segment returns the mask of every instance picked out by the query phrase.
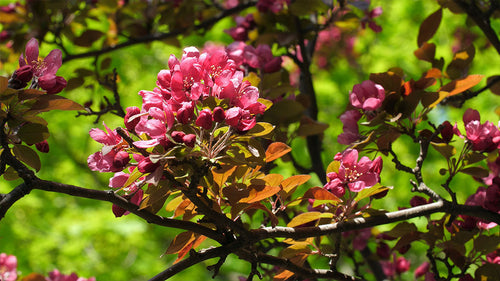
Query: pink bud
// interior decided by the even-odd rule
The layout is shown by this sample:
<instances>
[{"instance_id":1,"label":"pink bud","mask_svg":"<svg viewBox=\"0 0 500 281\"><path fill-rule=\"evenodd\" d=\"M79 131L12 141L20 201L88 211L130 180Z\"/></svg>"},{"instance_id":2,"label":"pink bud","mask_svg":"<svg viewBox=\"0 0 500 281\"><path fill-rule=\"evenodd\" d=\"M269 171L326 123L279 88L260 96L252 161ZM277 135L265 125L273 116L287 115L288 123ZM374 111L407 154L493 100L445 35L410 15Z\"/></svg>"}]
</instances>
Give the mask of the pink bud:
<instances>
[{"instance_id":1,"label":"pink bud","mask_svg":"<svg viewBox=\"0 0 500 281\"><path fill-rule=\"evenodd\" d=\"M185 135L185 133L181 131L173 131L171 134L173 140L178 143L182 143L183 142L183 138Z\"/></svg>"},{"instance_id":2,"label":"pink bud","mask_svg":"<svg viewBox=\"0 0 500 281\"><path fill-rule=\"evenodd\" d=\"M193 107L191 106L192 107L186 106L188 107L183 107L178 110L177 113L177 119L180 123L184 124L188 124L191 121L194 114Z\"/></svg>"},{"instance_id":3,"label":"pink bud","mask_svg":"<svg viewBox=\"0 0 500 281\"><path fill-rule=\"evenodd\" d=\"M129 163L130 159L129 155L126 151L122 150L115 155L113 162L113 166L117 168L121 169L127 165Z\"/></svg>"},{"instance_id":4,"label":"pink bud","mask_svg":"<svg viewBox=\"0 0 500 281\"><path fill-rule=\"evenodd\" d=\"M195 145L196 141L196 135L192 134L188 134L183 137L183 141L185 145L192 148Z\"/></svg>"},{"instance_id":5,"label":"pink bud","mask_svg":"<svg viewBox=\"0 0 500 281\"><path fill-rule=\"evenodd\" d=\"M159 165L159 163L154 163L149 159L151 158L147 157L145 158L139 162L137 167L140 173L149 173L154 171Z\"/></svg>"},{"instance_id":6,"label":"pink bud","mask_svg":"<svg viewBox=\"0 0 500 281\"><path fill-rule=\"evenodd\" d=\"M210 130L212 126L212 114L210 110L211 109L203 109L203 110L199 112L199 115L195 123L196 125L201 127L206 130Z\"/></svg>"},{"instance_id":7,"label":"pink bud","mask_svg":"<svg viewBox=\"0 0 500 281\"><path fill-rule=\"evenodd\" d=\"M446 143L449 143L453 137L454 133L454 131L453 127L449 121L446 121L442 123L443 127L441 131L441 135L443 139Z\"/></svg>"},{"instance_id":8,"label":"pink bud","mask_svg":"<svg viewBox=\"0 0 500 281\"><path fill-rule=\"evenodd\" d=\"M48 140L45 140L41 142L35 144L36 149L43 153L48 153L49 151L49 145L47 141Z\"/></svg>"},{"instance_id":9,"label":"pink bud","mask_svg":"<svg viewBox=\"0 0 500 281\"><path fill-rule=\"evenodd\" d=\"M126 112L127 112L124 118L125 127L126 127L128 131L133 132L135 131L135 128L138 123L139 123L140 119L138 116L134 117L136 115L140 114L140 110L139 108L134 106L135 107L130 107L126 108Z\"/></svg>"},{"instance_id":10,"label":"pink bud","mask_svg":"<svg viewBox=\"0 0 500 281\"><path fill-rule=\"evenodd\" d=\"M403 257L399 257L396 261L395 263L396 267L396 272L400 274L405 272L409 270L410 266L410 262Z\"/></svg>"},{"instance_id":11,"label":"pink bud","mask_svg":"<svg viewBox=\"0 0 500 281\"><path fill-rule=\"evenodd\" d=\"M425 262L415 269L414 275L416 279L417 278L418 278L425 275L428 271L429 272L430 267L430 263L429 262Z\"/></svg>"},{"instance_id":12,"label":"pink bud","mask_svg":"<svg viewBox=\"0 0 500 281\"><path fill-rule=\"evenodd\" d=\"M28 83L32 79L33 75L33 67L30 65L24 65L16 70L14 73L16 79L24 83Z\"/></svg>"},{"instance_id":13,"label":"pink bud","mask_svg":"<svg viewBox=\"0 0 500 281\"><path fill-rule=\"evenodd\" d=\"M213 111L213 120L216 122L221 122L225 120L225 112L223 108L219 107L215 107Z\"/></svg>"},{"instance_id":14,"label":"pink bud","mask_svg":"<svg viewBox=\"0 0 500 281\"><path fill-rule=\"evenodd\" d=\"M60 92L66 87L67 83L67 82L64 78L60 76L56 76L52 74L46 74L38 79L38 83L41 88L45 90L46 90L47 94L55 94Z\"/></svg>"}]
</instances>

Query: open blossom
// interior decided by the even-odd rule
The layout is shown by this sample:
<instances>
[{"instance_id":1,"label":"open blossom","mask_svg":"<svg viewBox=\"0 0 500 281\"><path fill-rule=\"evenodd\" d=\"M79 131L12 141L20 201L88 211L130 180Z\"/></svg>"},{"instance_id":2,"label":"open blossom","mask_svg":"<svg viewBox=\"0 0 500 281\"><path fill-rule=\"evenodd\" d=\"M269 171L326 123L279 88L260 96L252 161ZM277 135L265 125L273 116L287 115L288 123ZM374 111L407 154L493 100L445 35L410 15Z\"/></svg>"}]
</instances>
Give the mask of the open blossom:
<instances>
[{"instance_id":1,"label":"open blossom","mask_svg":"<svg viewBox=\"0 0 500 281\"><path fill-rule=\"evenodd\" d=\"M499 128L492 123L488 121L482 124L480 122L480 115L478 111L468 108L464 114L463 119L466 135L466 139L470 142L472 146L472 150L482 152L490 152L496 149L500 146L500 132ZM461 136L460 131L455 127L455 131L457 135Z\"/></svg>"},{"instance_id":2,"label":"open blossom","mask_svg":"<svg viewBox=\"0 0 500 281\"><path fill-rule=\"evenodd\" d=\"M5 281L15 281L17 278L17 259L16 257L12 255L8 255L4 253L0 253L0 280Z\"/></svg>"},{"instance_id":3,"label":"open blossom","mask_svg":"<svg viewBox=\"0 0 500 281\"><path fill-rule=\"evenodd\" d=\"M375 159L372 162L368 157L364 156L358 161L358 151L355 149L348 149L342 154L335 157L340 160L340 166L338 172L332 172L328 173L329 182L323 187L328 190L332 190L349 188L350 191L354 192L358 192L366 188L368 188L374 185L380 181L380 174L382 167L382 160L380 156Z\"/></svg>"},{"instance_id":4,"label":"open blossom","mask_svg":"<svg viewBox=\"0 0 500 281\"><path fill-rule=\"evenodd\" d=\"M385 97L385 90L381 85L377 84L370 80L366 80L360 84L355 84L349 96L351 104L355 107L368 111L372 111L377 109L381 106L383 101Z\"/></svg>"},{"instance_id":5,"label":"open blossom","mask_svg":"<svg viewBox=\"0 0 500 281\"><path fill-rule=\"evenodd\" d=\"M30 75L31 73L35 83L49 94L54 94L59 92L66 87L67 82L62 76L56 76L57 70L62 66L62 52L58 49L53 50L42 60L38 59L39 53L39 46L38 42L34 37L26 44L25 53L20 55L19 62L19 68L15 73L20 78L22 82L27 82L31 80Z\"/></svg>"},{"instance_id":6,"label":"open blossom","mask_svg":"<svg viewBox=\"0 0 500 281\"><path fill-rule=\"evenodd\" d=\"M340 119L343 124L343 132L338 136L337 140L340 144L349 145L360 139L361 135L359 133L359 128L357 122L361 119L362 115L358 110L350 110L343 113L340 117Z\"/></svg>"}]
</instances>

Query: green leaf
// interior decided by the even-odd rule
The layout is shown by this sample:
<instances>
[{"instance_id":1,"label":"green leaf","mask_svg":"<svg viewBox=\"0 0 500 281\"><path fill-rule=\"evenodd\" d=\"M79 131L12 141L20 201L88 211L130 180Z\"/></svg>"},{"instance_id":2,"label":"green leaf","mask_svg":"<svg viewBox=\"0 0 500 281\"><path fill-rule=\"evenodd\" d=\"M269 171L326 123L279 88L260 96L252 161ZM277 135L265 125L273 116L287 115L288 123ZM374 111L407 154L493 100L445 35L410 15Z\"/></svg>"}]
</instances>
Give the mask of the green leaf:
<instances>
[{"instance_id":1,"label":"green leaf","mask_svg":"<svg viewBox=\"0 0 500 281\"><path fill-rule=\"evenodd\" d=\"M377 194L385 191L389 189L392 189L392 187L390 187L384 186L379 183L377 183L377 184L369 188L364 189L358 193L356 197L355 196L355 201L357 202L361 201L361 200Z\"/></svg>"},{"instance_id":2,"label":"green leaf","mask_svg":"<svg viewBox=\"0 0 500 281\"><path fill-rule=\"evenodd\" d=\"M245 136L249 136L260 137L266 136L268 135L274 130L275 126L269 123L265 122L258 122L254 127L245 134Z\"/></svg>"},{"instance_id":3,"label":"green leaf","mask_svg":"<svg viewBox=\"0 0 500 281\"><path fill-rule=\"evenodd\" d=\"M20 128L17 135L21 140L30 145L38 143L48 139L49 135L50 135L48 129L45 125L38 123L27 123Z\"/></svg>"},{"instance_id":4,"label":"green leaf","mask_svg":"<svg viewBox=\"0 0 500 281\"><path fill-rule=\"evenodd\" d=\"M3 174L3 176L6 181L10 181L15 180L19 178L19 176L17 172L14 168L10 167L9 166Z\"/></svg>"},{"instance_id":5,"label":"green leaf","mask_svg":"<svg viewBox=\"0 0 500 281\"><path fill-rule=\"evenodd\" d=\"M38 172L39 171L41 167L41 163L40 159L38 155L34 150L27 146L23 145L13 145L15 146L11 149L15 157L21 161L34 169Z\"/></svg>"}]
</instances>

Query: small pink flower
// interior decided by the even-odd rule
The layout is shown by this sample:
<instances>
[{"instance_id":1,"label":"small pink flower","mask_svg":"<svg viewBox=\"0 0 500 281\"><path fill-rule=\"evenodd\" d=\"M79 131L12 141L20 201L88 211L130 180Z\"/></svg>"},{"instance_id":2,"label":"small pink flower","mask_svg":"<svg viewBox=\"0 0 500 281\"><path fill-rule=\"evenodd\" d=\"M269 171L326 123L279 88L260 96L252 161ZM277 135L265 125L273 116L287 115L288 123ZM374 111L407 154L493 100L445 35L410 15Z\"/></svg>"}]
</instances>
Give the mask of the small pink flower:
<instances>
[{"instance_id":1,"label":"small pink flower","mask_svg":"<svg viewBox=\"0 0 500 281\"><path fill-rule=\"evenodd\" d=\"M157 161L157 163L153 163L149 157L146 157L140 161L137 166L138 171L142 173L150 173L156 170L160 165Z\"/></svg>"},{"instance_id":2,"label":"small pink flower","mask_svg":"<svg viewBox=\"0 0 500 281\"><path fill-rule=\"evenodd\" d=\"M357 122L361 119L362 115L358 110L348 110L340 116L340 119L343 124L343 132L338 136L337 140L340 144L349 145L360 139L361 135L359 134L359 130Z\"/></svg>"},{"instance_id":3,"label":"small pink flower","mask_svg":"<svg viewBox=\"0 0 500 281\"><path fill-rule=\"evenodd\" d=\"M381 85L377 84L370 80L367 80L359 84L354 85L353 89L349 96L351 104L355 107L368 111L372 111L377 109L381 106L383 101L385 97L385 90Z\"/></svg>"},{"instance_id":4,"label":"small pink flower","mask_svg":"<svg viewBox=\"0 0 500 281\"><path fill-rule=\"evenodd\" d=\"M213 120L216 122L221 122L225 120L225 112L223 108L219 107L215 107L213 111Z\"/></svg>"},{"instance_id":5,"label":"small pink flower","mask_svg":"<svg viewBox=\"0 0 500 281\"><path fill-rule=\"evenodd\" d=\"M65 275L59 272L60 271L56 269L48 273L48 275L49 275L46 280L49 281L94 281L97 280L93 277L89 278L84 278L80 277L75 273L74 272L69 275Z\"/></svg>"},{"instance_id":6,"label":"small pink flower","mask_svg":"<svg viewBox=\"0 0 500 281\"><path fill-rule=\"evenodd\" d=\"M368 157L364 156L358 161L358 151L354 149L347 149L342 155L338 172L332 172L327 175L330 180L330 182L324 187L328 189L333 189L338 186L347 187L353 192L358 192L366 188L368 188L374 185L380 181L380 174L382 167L382 161L380 156L373 161L371 161Z\"/></svg>"},{"instance_id":7,"label":"small pink flower","mask_svg":"<svg viewBox=\"0 0 500 281\"><path fill-rule=\"evenodd\" d=\"M228 125L233 127L239 131L244 132L249 130L254 127L256 123L255 116L252 116L248 110L245 110L238 107L232 107L226 111L226 122Z\"/></svg>"},{"instance_id":8,"label":"small pink flower","mask_svg":"<svg viewBox=\"0 0 500 281\"><path fill-rule=\"evenodd\" d=\"M497 126L487 120L484 124L480 124L480 115L478 111L468 108L464 114L463 118L466 134L466 139L470 142L472 146L472 150L482 152L490 152L496 149L500 146L500 131ZM460 132L456 128L456 134L461 136Z\"/></svg>"}]
</instances>

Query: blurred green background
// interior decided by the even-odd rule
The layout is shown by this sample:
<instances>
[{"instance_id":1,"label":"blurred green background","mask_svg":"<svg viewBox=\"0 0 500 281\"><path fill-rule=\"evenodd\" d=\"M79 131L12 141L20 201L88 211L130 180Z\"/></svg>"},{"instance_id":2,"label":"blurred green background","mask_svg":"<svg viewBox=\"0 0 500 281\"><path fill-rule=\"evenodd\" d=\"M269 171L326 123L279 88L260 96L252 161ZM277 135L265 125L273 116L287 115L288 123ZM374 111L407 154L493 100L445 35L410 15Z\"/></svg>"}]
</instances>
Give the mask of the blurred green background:
<instances>
[{"instance_id":1,"label":"blurred green background","mask_svg":"<svg viewBox=\"0 0 500 281\"><path fill-rule=\"evenodd\" d=\"M0 224L0 252L17 255L19 265L18 269L24 274L31 272L47 273L55 268L67 274L73 271L84 277L96 276L98 280L147 280L173 263L175 256L162 256L177 231L148 224L131 215L120 218L115 218L108 203L77 198L35 190L12 207ZM433 1L379 1L371 2L383 8L383 14L375 21L383 27L383 32L375 33L367 29L356 42L355 49L359 54L359 69L353 69L346 60L341 59L333 62L334 67L328 71L314 69L315 84L320 108L319 120L331 125L324 135L324 161L327 165L336 153L346 148L335 141L343 126L338 118L345 108L352 86L367 79L370 73L385 71L394 66L401 67L410 78L418 79L422 73L429 65L416 59L413 53L417 46L416 40L420 23L439 6ZM100 145L92 140L88 135L89 130L95 127L102 128L102 121L112 128L122 125L120 118L106 114L97 124L93 124L94 117L75 117L76 113L59 111L45 114L51 134L49 139L50 153L41 155L42 169L38 174L39 178L90 188L106 190L110 174L92 172L87 168L86 160L89 155L100 149ZM142 89L151 90L155 87L156 76L159 70L166 68L169 55L173 53L179 56L182 50L157 43L125 48L110 54L113 64L120 76L119 91L122 96L124 106L140 106L141 99L137 92ZM395 187L387 197L377 203L376 207L392 210L409 205L411 187L405 174L395 173L392 163L386 157L382 178L382 184ZM443 22L432 41L438 45L437 56L442 56L448 64L453 56L451 49L455 27L465 24L465 16L452 14L445 10ZM470 72L488 75L496 74L499 57L492 48L479 48L487 43L481 38L476 41L476 59ZM221 32L234 24L230 18L218 24L205 36L193 36L181 39L181 46L195 45L201 47L208 39L229 44L232 38ZM466 102L465 108L470 107L480 110L483 120L499 121L494 111L499 103L499 98L486 91L483 97ZM78 89L62 95L83 104L91 99L97 104L110 92L97 85ZM440 193L439 186L443 179L436 172L445 162L437 152L431 151L424 173L426 182ZM249 273L249 265L231 255L215 280L235 280L242 275L234 272ZM170 280L205 280L211 277L205 267L213 261L195 266L175 276ZM403 163L413 166L418 150L417 146L408 141L398 140L395 145ZM460 124L463 109L437 108L431 116L436 123L447 119ZM462 201L479 185L466 176L459 176L454 181L459 197ZM75 69L92 64L92 58L70 61L57 72L69 79ZM308 162L303 139L296 139L293 144L293 153L303 164ZM0 178L0 193L7 193L20 181L7 182ZM286 175L294 174L289 164L283 163L279 170ZM16 68L12 65L0 70L1 75L7 76ZM414 252L412 270L419 264L419 258ZM40 55L47 54L51 47L43 45ZM313 178L310 185L320 185L318 178ZM418 223L425 223L424 219L413 219ZM161 215L170 215L162 210Z\"/></svg>"}]
</instances>

